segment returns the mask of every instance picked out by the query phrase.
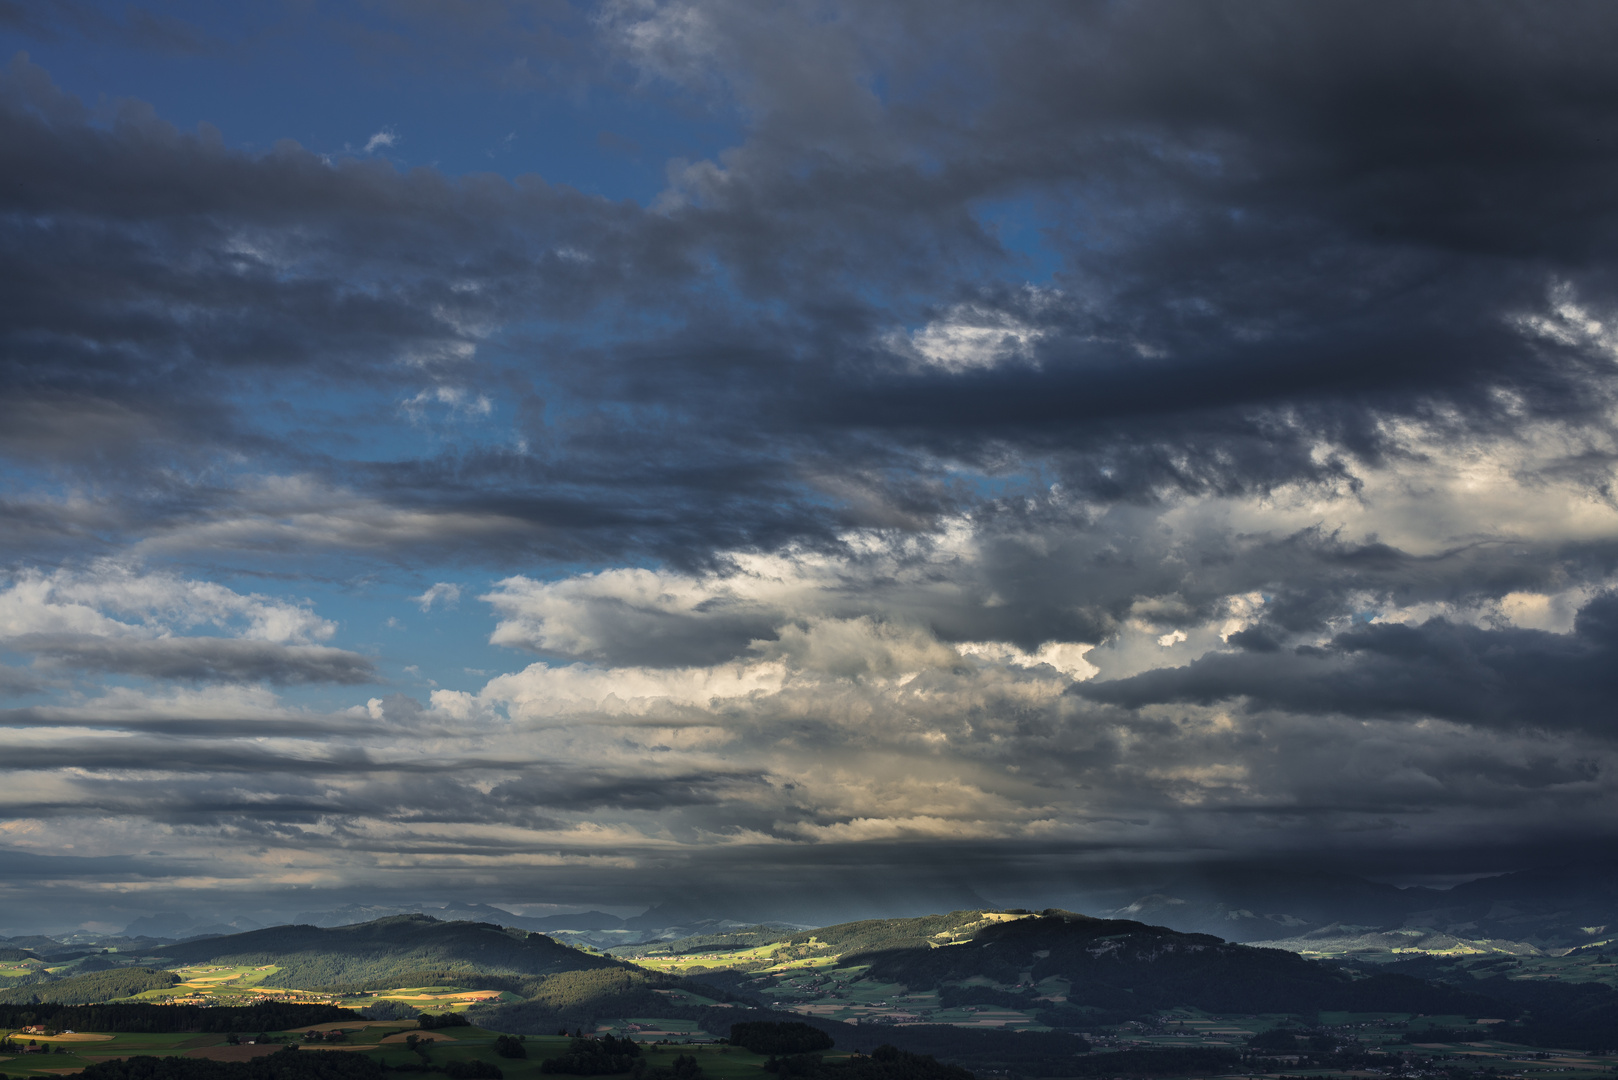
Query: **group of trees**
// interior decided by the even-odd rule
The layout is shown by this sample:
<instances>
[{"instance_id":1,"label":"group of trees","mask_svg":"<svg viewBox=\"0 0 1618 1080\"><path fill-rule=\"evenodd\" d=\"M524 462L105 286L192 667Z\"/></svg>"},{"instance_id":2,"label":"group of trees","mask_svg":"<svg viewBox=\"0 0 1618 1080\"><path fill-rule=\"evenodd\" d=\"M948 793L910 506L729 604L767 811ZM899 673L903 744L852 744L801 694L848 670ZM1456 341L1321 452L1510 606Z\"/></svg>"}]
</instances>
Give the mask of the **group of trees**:
<instances>
[{"instance_id":1,"label":"group of trees","mask_svg":"<svg viewBox=\"0 0 1618 1080\"><path fill-rule=\"evenodd\" d=\"M18 1028L34 1024L48 1024L56 1028L113 1033L225 1032L297 1030L328 1023L361 1019L353 1012L336 1006L271 1002L242 1007L211 1007L142 1003L85 1005L37 1004L24 1009L0 1007L0 1028Z\"/></svg>"},{"instance_id":2,"label":"group of trees","mask_svg":"<svg viewBox=\"0 0 1618 1080\"><path fill-rule=\"evenodd\" d=\"M296 1051L290 1048L245 1062L227 1062L196 1058L143 1056L92 1063L79 1074L81 1080L383 1080L383 1065L367 1055L334 1051Z\"/></svg>"},{"instance_id":3,"label":"group of trees","mask_svg":"<svg viewBox=\"0 0 1618 1080\"><path fill-rule=\"evenodd\" d=\"M833 1048L834 1039L822 1030L800 1022L753 1021L734 1024L730 1027L729 1042L755 1053L767 1055L790 1055L810 1053Z\"/></svg>"},{"instance_id":4,"label":"group of trees","mask_svg":"<svg viewBox=\"0 0 1618 1080\"><path fill-rule=\"evenodd\" d=\"M608 1075L630 1071L641 1057L641 1047L630 1038L619 1039L609 1033L601 1038L581 1037L572 1039L566 1054L540 1062L541 1073L586 1076Z\"/></svg>"},{"instance_id":5,"label":"group of trees","mask_svg":"<svg viewBox=\"0 0 1618 1080\"><path fill-rule=\"evenodd\" d=\"M942 1064L935 1057L903 1051L892 1045L881 1045L868 1056L857 1054L847 1059L828 1062L816 1054L803 1054L768 1060L763 1067L783 1080L973 1080L973 1074L957 1066Z\"/></svg>"},{"instance_id":6,"label":"group of trees","mask_svg":"<svg viewBox=\"0 0 1618 1080\"><path fill-rule=\"evenodd\" d=\"M89 973L64 979L11 987L0 991L0 1005L30 1005L43 1003L88 1004L133 996L148 990L170 987L182 981L174 973L147 967L123 967Z\"/></svg>"}]
</instances>

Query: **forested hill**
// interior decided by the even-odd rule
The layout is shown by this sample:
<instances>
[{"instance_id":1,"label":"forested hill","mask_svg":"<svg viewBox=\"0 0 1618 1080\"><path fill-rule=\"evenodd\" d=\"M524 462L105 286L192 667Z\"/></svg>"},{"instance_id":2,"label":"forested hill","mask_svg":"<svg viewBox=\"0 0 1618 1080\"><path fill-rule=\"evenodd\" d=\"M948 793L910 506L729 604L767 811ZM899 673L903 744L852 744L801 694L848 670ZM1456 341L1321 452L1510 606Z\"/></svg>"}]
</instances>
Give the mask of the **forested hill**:
<instances>
[{"instance_id":1,"label":"forested hill","mask_svg":"<svg viewBox=\"0 0 1618 1080\"><path fill-rule=\"evenodd\" d=\"M1385 1010L1482 1015L1497 1005L1481 995L1400 975L1356 976L1336 966L1308 960L1291 953L1230 943L1209 935L1189 934L1126 920L1110 920L1052 910L1040 914L989 922L984 913L966 912L923 920L898 920L824 928L813 935L839 954L842 966L869 965L869 977L920 989L987 977L1004 986L1029 986L1054 977L1068 982L1067 1004L1077 1008L1145 1010L1189 1005L1214 1011L1292 1012L1304 1009L1363 1011Z\"/></svg>"},{"instance_id":2,"label":"forested hill","mask_svg":"<svg viewBox=\"0 0 1618 1080\"><path fill-rule=\"evenodd\" d=\"M510 975L535 976L594 969L629 967L623 963L569 947L541 934L508 929L489 923L445 922L423 915L400 915L355 925L327 928L304 925L281 926L162 947L149 954L173 965L276 965L275 985L298 989L337 988L374 988L433 984L441 976L489 976Z\"/></svg>"}]
</instances>

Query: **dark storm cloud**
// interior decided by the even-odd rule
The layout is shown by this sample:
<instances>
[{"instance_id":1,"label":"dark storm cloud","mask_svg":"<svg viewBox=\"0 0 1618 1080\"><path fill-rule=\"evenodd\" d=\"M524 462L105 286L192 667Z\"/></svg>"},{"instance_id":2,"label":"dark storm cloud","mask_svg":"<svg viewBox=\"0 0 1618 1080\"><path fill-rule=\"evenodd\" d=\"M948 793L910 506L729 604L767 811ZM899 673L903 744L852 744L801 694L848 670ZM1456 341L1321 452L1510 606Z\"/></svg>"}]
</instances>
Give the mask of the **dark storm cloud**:
<instances>
[{"instance_id":1,"label":"dark storm cloud","mask_svg":"<svg viewBox=\"0 0 1618 1080\"><path fill-rule=\"evenodd\" d=\"M1614 76L1598 45L1615 31L1605 6L1449 8L1182 4L950 9L947 35L920 9L879 5L800 39L801 56L781 57L782 22L719 5L705 14L705 43L732 78L693 92L729 94L753 118L749 140L722 164L677 174L674 202L655 213L530 179L462 178L356 160L331 164L289 145L255 158L171 129L132 104L99 123L25 61L12 62L6 97L8 395L14 454L101 471L236 446L412 507L508 520L476 539L488 551L645 550L696 563L715 548L826 536L830 524L802 471L813 460L854 521L918 528L972 500L939 480L933 454L991 467L1008 453L1046 455L1075 491L1128 500L1179 490L1234 492L1351 471L1342 459L1311 454L1319 439L1372 458L1389 450L1384 418L1443 416L1460 430L1505 430L1531 416L1588 417L1611 398L1611 364L1567 343L1527 340L1507 316L1541 310L1552 282L1567 279L1599 306L1610 294L1599 259L1614 230ZM227 379L296 378L406 396L419 382L463 378L468 385L515 387L532 454L472 450L356 470L322 447L259 428L226 393ZM989 315L1030 329L1029 361L956 371L904 362L880 343L902 327ZM977 216L1000 199L1025 203L1058 267L1045 300L1004 283L1018 263ZM558 327L604 309L618 313L618 341L607 348L544 336L545 364L522 361L475 329L538 316ZM229 493L177 489L129 512L127 527L190 520ZM893 79L884 103L860 87L878 69ZM684 79L681 57L662 55L660 71ZM534 376L565 390L562 410ZM451 359L473 345L488 365ZM673 332L659 313L685 311Z\"/></svg>"},{"instance_id":2,"label":"dark storm cloud","mask_svg":"<svg viewBox=\"0 0 1618 1080\"><path fill-rule=\"evenodd\" d=\"M71 635L32 634L7 640L10 647L35 654L51 666L187 681L266 682L277 684L324 683L355 685L377 681L374 663L369 657L329 646L287 644L231 638L192 638L126 639Z\"/></svg>"},{"instance_id":3,"label":"dark storm cloud","mask_svg":"<svg viewBox=\"0 0 1618 1080\"><path fill-rule=\"evenodd\" d=\"M1611 704L1618 689L1618 596L1608 594L1591 601L1579 613L1571 636L1517 628L1487 629L1435 618L1418 625L1371 625L1335 635L1326 646L1282 646L1260 626L1231 637L1245 651L1209 654L1183 667L1159 669L1125 679L1076 685L1072 692L1092 700L1137 708L1150 703L1243 701L1250 709L1275 709L1293 713L1415 718L1429 716L1474 725L1582 729L1611 738L1618 735Z\"/></svg>"},{"instance_id":4,"label":"dark storm cloud","mask_svg":"<svg viewBox=\"0 0 1618 1080\"><path fill-rule=\"evenodd\" d=\"M0 632L38 661L0 689L61 696L0 715L14 747L0 801L29 843L124 844L108 823L274 889L305 880L465 890L481 874L512 896L669 888L706 901L766 876L806 916L818 888L904 905L994 882L1031 890L1109 859L1303 851L1413 859L1494 839L1514 851L1611 839L1618 547L1614 508L1618 190L1618 10L1607 4L1123 3L801 5L699 0L565 11L415 2L333 30L367 63L497 76L508 93L567 81L735 125L734 146L675 163L649 206L587 194L567 177L467 175L278 146L234 150L240 132L179 132L138 101L86 106L21 56L0 75L0 448L12 466L0 531L15 573ZM494 642L538 657L467 691L451 625L397 632L400 652L340 649L376 611L330 597L390 587L398 576L468 584L459 620L494 612ZM296 708L320 687L368 683L407 657L440 681L423 701L331 690L326 712ZM135 11L104 32L141 48L216 47ZM206 586L279 575L322 579L320 607ZM133 689L44 686L51 671L152 679ZM925 883L905 896L870 884L885 876ZM517 40L533 44L527 71L505 64Z\"/></svg>"},{"instance_id":5,"label":"dark storm cloud","mask_svg":"<svg viewBox=\"0 0 1618 1080\"><path fill-rule=\"evenodd\" d=\"M41 879L84 879L101 881L137 876L164 877L176 873L176 863L165 863L141 856L118 856L90 857L66 855L47 855L4 848L0 848L0 878L29 882Z\"/></svg>"},{"instance_id":6,"label":"dark storm cloud","mask_svg":"<svg viewBox=\"0 0 1618 1080\"><path fill-rule=\"evenodd\" d=\"M585 810L606 807L640 810L660 810L674 807L708 805L729 801L766 782L762 773L688 773L664 774L649 771L614 775L600 770L532 770L522 777L495 786L489 793L490 800L515 806L551 807L561 809Z\"/></svg>"},{"instance_id":7,"label":"dark storm cloud","mask_svg":"<svg viewBox=\"0 0 1618 1080\"><path fill-rule=\"evenodd\" d=\"M58 705L0 709L0 728L81 728L149 732L155 734L204 738L225 736L248 737L376 736L386 729L375 721L358 719L351 713L339 715L285 711L258 713L230 707L233 703L221 703L215 708L178 708L171 702L158 699L110 709L104 701L89 706L63 707ZM71 748L60 751L71 755Z\"/></svg>"}]
</instances>

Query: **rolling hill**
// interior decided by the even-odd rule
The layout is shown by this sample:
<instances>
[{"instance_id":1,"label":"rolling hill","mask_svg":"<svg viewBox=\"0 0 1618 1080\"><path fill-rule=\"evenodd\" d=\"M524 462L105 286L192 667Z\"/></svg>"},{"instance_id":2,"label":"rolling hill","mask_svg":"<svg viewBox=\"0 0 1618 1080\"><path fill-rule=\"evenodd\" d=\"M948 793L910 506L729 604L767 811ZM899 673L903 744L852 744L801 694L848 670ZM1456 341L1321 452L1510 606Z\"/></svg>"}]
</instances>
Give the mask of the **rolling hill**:
<instances>
[{"instance_id":1,"label":"rolling hill","mask_svg":"<svg viewBox=\"0 0 1618 1080\"><path fill-rule=\"evenodd\" d=\"M171 945L152 950L150 956L169 965L276 965L275 984L292 989L370 989L429 984L452 977L464 982L475 976L544 976L567 972L630 967L620 961L576 950L541 934L507 929L490 923L444 922L425 915L400 915L332 929L305 925L282 926Z\"/></svg>"},{"instance_id":2,"label":"rolling hill","mask_svg":"<svg viewBox=\"0 0 1618 1080\"><path fill-rule=\"evenodd\" d=\"M1463 986L1434 983L1412 975L1310 960L1286 951L1248 946L1128 920L1104 919L1052 909L1040 913L967 911L909 919L865 920L759 941L755 934L671 942L642 962L719 985L768 1003L845 1019L875 1019L884 1014L871 1003L880 998L888 1013L947 1022L971 1022L963 1013L991 1007L1047 1027L1084 1028L1145 1018L1169 1008L1192 1007L1212 1012L1301 1013L1326 1010L1498 1015L1502 1005Z\"/></svg>"},{"instance_id":3,"label":"rolling hill","mask_svg":"<svg viewBox=\"0 0 1618 1080\"><path fill-rule=\"evenodd\" d=\"M1399 974L1358 975L1283 951L1229 943L1211 935L1189 934L1126 920L1109 920L1051 909L1036 915L976 925L968 935L952 928L934 929L939 920L917 920L914 928L895 926L880 934L850 932L851 928L829 928L826 938L858 941L859 948L839 956L839 965L867 965L867 977L922 990L983 979L1019 991L1031 1006L1037 999L1061 996L1075 1022L1086 1011L1108 1014L1189 1006L1213 1012L1396 1011L1482 1015L1493 1004L1483 996ZM956 913L965 918L986 913Z\"/></svg>"}]
</instances>

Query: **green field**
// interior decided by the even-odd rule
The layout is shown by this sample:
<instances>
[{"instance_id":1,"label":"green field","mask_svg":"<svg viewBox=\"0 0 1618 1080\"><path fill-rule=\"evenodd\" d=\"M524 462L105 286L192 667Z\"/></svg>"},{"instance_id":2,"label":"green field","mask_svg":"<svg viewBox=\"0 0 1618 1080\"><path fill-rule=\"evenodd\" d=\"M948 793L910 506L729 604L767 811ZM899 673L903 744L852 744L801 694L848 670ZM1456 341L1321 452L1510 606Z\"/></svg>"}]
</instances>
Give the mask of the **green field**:
<instances>
[{"instance_id":1,"label":"green field","mask_svg":"<svg viewBox=\"0 0 1618 1080\"><path fill-rule=\"evenodd\" d=\"M1479 1026L1479 1038L1443 1042L1422 1040L1421 1033L1430 1024L1464 1025L1464 1017L1413 1018L1398 1014L1324 1014L1320 1021L1346 1039L1357 1040L1369 1054L1359 1068L1309 1068L1281 1058L1253 1076L1385 1076L1391 1072L1434 1075L1458 1068L1492 1071L1494 1075L1532 1077L1552 1073L1574 1080L1589 1080L1614 1074L1614 1059L1564 1051L1523 1047L1487 1039L1487 1026ZM411 1022L400 1021L353 1026L322 1024L319 1031L342 1027L350 1033L342 1044L306 1043L303 1031L271 1033L272 1046L227 1048L225 1035L148 1034L35 1036L32 1041L56 1052L0 1058L0 1071L9 1076L45 1077L68 1074L100 1059L145 1055L210 1056L223 1053L245 1055L272 1051L288 1041L312 1048L369 1054L392 1066L421 1061L399 1038L417 1029ZM1251 1034L1276 1027L1285 1017L1223 1017L1176 1009L1155 1026L1129 1025L1114 1038L1101 1040L1097 1050L1188 1046L1238 1047ZM683 1043L682 1022L643 1017L605 1022L598 1030L628 1032L644 1043L655 1038L672 1038L671 1043L645 1045L648 1065L668 1064L676 1054L694 1054L711 1080L765 1080L763 1057L735 1047ZM499 1059L492 1050L497 1033L476 1026L418 1033L434 1041L428 1053L435 1064L480 1059L497 1064L509 1080L539 1080L541 1060L566 1052L569 1040L558 1036L527 1037L527 1060Z\"/></svg>"},{"instance_id":2,"label":"green field","mask_svg":"<svg viewBox=\"0 0 1618 1080\"><path fill-rule=\"evenodd\" d=\"M1250 1038L1261 1036L1263 1075L1504 1077L1612 1077L1615 1059L1501 1042L1492 1033L1560 1039L1569 1028L1495 1027L1523 1011L1507 1004L1488 1016L1317 1013L1301 1004L1295 989L1322 986L1321 967L1278 951L1248 950L1155 927L1056 913L966 911L914 919L873 920L782 934L763 927L621 952L619 961L561 946L546 937L492 926L402 916L331 930L293 925L169 947L147 956L97 954L59 964L62 980L39 987L64 1002L107 1000L70 994L142 992L133 1001L194 1006L335 1005L356 1010L393 1001L430 1013L465 1012L482 1024L528 1031L530 1060L493 1059L494 1030L472 1026L420 1032L438 1065L482 1057L516 1078L538 1075L538 1061L568 1048L554 1033L559 1025L678 1046L652 1054L686 1051L747 1014L732 990L783 1012L853 1025L837 1035L841 1045L873 1048L888 1040L925 1053L934 1045L997 1076L1022 1052L1042 1068L1063 1068L1076 1048L1070 1026L1083 1026L1099 1053L1158 1049L1248 1051ZM1354 975L1332 974L1336 986L1367 978L1408 988L1402 1008L1447 1012L1508 1000L1563 1002L1606 992L1557 989L1570 984L1618 979L1618 967L1605 955L1588 950L1566 955L1431 956L1395 959L1394 971L1490 988L1545 982L1546 988L1485 999L1356 967ZM272 1047L230 1048L224 1035L81 1035L34 1040L54 1051L0 1060L0 1074L26 1076L72 1073L99 1058L139 1054L240 1055L271 1052ZM400 1066L421 1061L400 1039L416 1022L338 1022L351 1033L340 1048ZM714 1044L699 1050L710 1078L759 1077L758 1057ZM1195 974L1190 990L1159 973L1179 956L1201 955L1215 949L1223 967ZM1355 998L1332 989L1317 1007L1370 1007L1393 999L1381 990ZM1145 950L1121 966L1094 966L1089 960L1127 947ZM32 986L12 990L13 1022L25 1024ZM0 970L25 975L44 966L39 960L10 960ZM1069 1032L1006 1041L991 1032L1052 1032L1051 1023ZM1239 1013L1237 1001L1255 1009L1298 1009L1296 1015ZM1288 1027L1306 1034L1303 1044L1269 1033ZM1599 1046L1601 1037L1572 1031L1577 1046ZM110 960L147 968L96 972ZM119 1022L80 1012L80 1022ZM304 1042L300 1031L283 1034L282 1041ZM1202 1008L1169 1008L1190 999Z\"/></svg>"},{"instance_id":3,"label":"green field","mask_svg":"<svg viewBox=\"0 0 1618 1080\"><path fill-rule=\"evenodd\" d=\"M508 992L472 989L455 985L409 987L372 991L363 995L345 995L277 986L278 965L204 965L170 968L182 980L178 985L147 991L127 1000L225 1006L249 1005L264 1000L332 1004L359 1009L380 1000L394 1000L431 1012L462 1011L474 1004L487 1001L521 1001L522 997Z\"/></svg>"},{"instance_id":4,"label":"green field","mask_svg":"<svg viewBox=\"0 0 1618 1080\"><path fill-rule=\"evenodd\" d=\"M369 1054L389 1065L411 1064L422 1060L397 1037L416 1030L414 1022L365 1023L365 1027L326 1023L315 1030L342 1028L350 1033L344 1043L305 1042L303 1031L272 1033L270 1047L228 1047L225 1035L154 1034L17 1036L22 1041L50 1047L53 1053L0 1057L0 1072L11 1077L55 1076L76 1071L96 1061L114 1057L233 1054L239 1056L272 1051L289 1042L313 1049L332 1049ZM440 1031L418 1032L422 1040L433 1039L428 1055L435 1064L477 1059L497 1064L509 1080L538 1080L541 1060L566 1052L570 1039L553 1036L526 1038L527 1060L496 1057L493 1046L497 1033L476 1027L461 1027ZM716 1080L768 1077L761 1069L765 1058L736 1047L675 1043L644 1046L649 1065L667 1065L677 1053L697 1055L707 1076ZM638 1041L654 1038L650 1033L636 1035Z\"/></svg>"}]
</instances>

